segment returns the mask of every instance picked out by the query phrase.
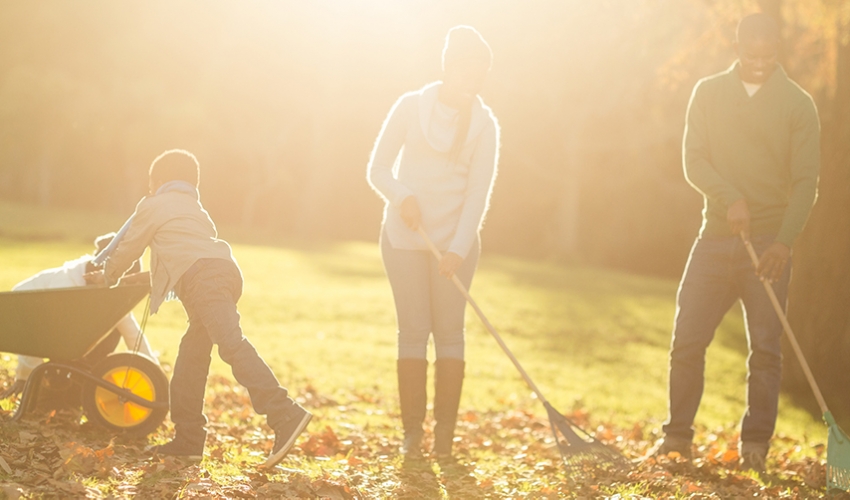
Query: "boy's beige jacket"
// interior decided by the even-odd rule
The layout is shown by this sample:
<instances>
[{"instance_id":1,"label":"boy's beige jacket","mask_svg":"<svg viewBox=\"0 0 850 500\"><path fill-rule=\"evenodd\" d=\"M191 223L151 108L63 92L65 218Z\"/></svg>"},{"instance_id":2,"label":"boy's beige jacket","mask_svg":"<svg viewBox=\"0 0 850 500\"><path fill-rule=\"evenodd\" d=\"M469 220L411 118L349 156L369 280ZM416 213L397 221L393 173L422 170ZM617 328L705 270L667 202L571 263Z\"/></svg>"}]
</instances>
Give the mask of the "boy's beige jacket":
<instances>
[{"instance_id":1,"label":"boy's beige jacket","mask_svg":"<svg viewBox=\"0 0 850 500\"><path fill-rule=\"evenodd\" d=\"M155 313L186 270L199 259L206 258L228 259L235 262L229 243L217 238L217 230L209 215L200 203L197 192L172 191L146 197L138 203L130 227L105 264L104 273L108 284L115 283L143 253L146 247L151 247L151 314Z\"/></svg>"}]
</instances>

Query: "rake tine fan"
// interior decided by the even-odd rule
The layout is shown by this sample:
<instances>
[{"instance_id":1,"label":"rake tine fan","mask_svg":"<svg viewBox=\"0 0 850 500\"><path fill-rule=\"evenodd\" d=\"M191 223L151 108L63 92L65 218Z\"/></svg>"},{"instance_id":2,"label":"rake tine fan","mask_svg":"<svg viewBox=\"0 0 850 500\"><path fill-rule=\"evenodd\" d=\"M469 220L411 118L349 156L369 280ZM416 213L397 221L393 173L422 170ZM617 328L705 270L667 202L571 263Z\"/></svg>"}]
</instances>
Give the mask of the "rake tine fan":
<instances>
[{"instance_id":1,"label":"rake tine fan","mask_svg":"<svg viewBox=\"0 0 850 500\"><path fill-rule=\"evenodd\" d=\"M462 294L499 345L512 362L527 384L540 400L546 409L553 434L565 465L570 470L574 470L579 467L594 467L622 469L629 469L629 462L617 450L602 443L553 408L504 342L496 330L470 295L455 274L451 280ZM421 227L417 230L439 262L443 256ZM564 439L559 438L559 433Z\"/></svg>"},{"instance_id":2,"label":"rake tine fan","mask_svg":"<svg viewBox=\"0 0 850 500\"><path fill-rule=\"evenodd\" d=\"M829 490L836 489L850 491L850 439L847 435L838 425L828 408L823 396L799 345L780 303L769 281L762 280L763 285L782 324L785 332L807 380L814 394L828 428L827 465L827 486ZM742 233L741 238L756 270L759 266L759 259L751 243L747 238L746 234Z\"/></svg>"}]
</instances>

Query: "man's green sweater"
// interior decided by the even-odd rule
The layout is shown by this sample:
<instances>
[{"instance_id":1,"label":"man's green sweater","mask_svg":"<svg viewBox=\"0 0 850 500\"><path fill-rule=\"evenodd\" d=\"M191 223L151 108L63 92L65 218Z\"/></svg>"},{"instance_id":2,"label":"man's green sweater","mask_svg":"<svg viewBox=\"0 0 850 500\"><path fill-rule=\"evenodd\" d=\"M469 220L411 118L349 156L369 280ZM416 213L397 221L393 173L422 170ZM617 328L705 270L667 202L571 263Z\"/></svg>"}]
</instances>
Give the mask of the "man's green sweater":
<instances>
[{"instance_id":1,"label":"man's green sweater","mask_svg":"<svg viewBox=\"0 0 850 500\"><path fill-rule=\"evenodd\" d=\"M774 234L777 241L790 247L803 228L816 197L820 157L820 129L816 108L811 97L787 76L780 66L751 98L740 80L737 62L729 70L700 80L695 87L688 108L683 148L685 177L705 198L704 218L701 235L732 235L725 216L729 206L740 199L746 200L751 216L751 234Z\"/></svg>"}]
</instances>

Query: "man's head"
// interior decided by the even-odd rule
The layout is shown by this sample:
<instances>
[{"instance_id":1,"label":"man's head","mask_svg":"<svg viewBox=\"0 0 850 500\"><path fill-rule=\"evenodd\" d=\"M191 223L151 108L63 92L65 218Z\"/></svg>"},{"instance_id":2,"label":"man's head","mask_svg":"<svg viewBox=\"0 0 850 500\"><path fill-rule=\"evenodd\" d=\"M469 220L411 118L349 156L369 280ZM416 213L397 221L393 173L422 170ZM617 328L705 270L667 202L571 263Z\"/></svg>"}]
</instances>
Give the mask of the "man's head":
<instances>
[{"instance_id":1,"label":"man's head","mask_svg":"<svg viewBox=\"0 0 850 500\"><path fill-rule=\"evenodd\" d=\"M149 186L152 195L164 184L171 181L185 181L197 187L199 183L199 164L195 156L191 153L187 151L178 149L172 149L164 152L154 159L149 170Z\"/></svg>"},{"instance_id":2,"label":"man's head","mask_svg":"<svg viewBox=\"0 0 850 500\"><path fill-rule=\"evenodd\" d=\"M764 83L776 69L778 52L780 43L780 33L778 23L770 16L762 12L745 16L740 22L737 29L736 51L740 62L740 76L743 81L750 83Z\"/></svg>"}]
</instances>

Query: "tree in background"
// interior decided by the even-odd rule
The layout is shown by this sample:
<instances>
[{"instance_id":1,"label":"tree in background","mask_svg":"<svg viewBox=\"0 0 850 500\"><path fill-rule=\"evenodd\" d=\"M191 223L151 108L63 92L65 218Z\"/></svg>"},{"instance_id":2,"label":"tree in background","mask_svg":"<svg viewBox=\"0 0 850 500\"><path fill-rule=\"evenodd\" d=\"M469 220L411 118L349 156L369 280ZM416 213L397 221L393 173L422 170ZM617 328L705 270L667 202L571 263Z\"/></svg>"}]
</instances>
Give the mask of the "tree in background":
<instances>
[{"instance_id":1,"label":"tree in background","mask_svg":"<svg viewBox=\"0 0 850 500\"><path fill-rule=\"evenodd\" d=\"M490 0L450 1L290 2L237 4L217 0L189 2L151 1L142 5L93 0L80 4L57 2L4 3L0 8L0 199L62 207L81 207L127 213L146 190L145 163L164 149L185 146L201 158L204 203L218 220L308 238L376 239L381 205L365 183L365 163L382 120L397 95L439 75L439 52L446 29L461 22L477 25L499 54L484 96L500 117L504 131L500 175L484 234L487 250L534 257L555 257L638 272L679 276L699 224L700 197L683 179L680 153L685 107L696 79L726 69L734 58L731 43L738 18L762 8L782 17L785 35L784 63L791 75L816 97L825 123L825 152L841 141L829 116L838 97L838 49L848 2L837 0L747 0L619 1L547 0L535 3ZM797 263L802 283L807 249L799 248ZM816 207L812 228L814 232L822 210ZM826 186L821 199L828 208L830 195Z\"/></svg>"},{"instance_id":2,"label":"tree in background","mask_svg":"<svg viewBox=\"0 0 850 500\"><path fill-rule=\"evenodd\" d=\"M806 30L795 24L792 29L792 43L810 45L821 57L811 61L801 60L796 68L808 68L820 66L820 70L808 75L814 82L816 95L820 94L823 160L818 199L807 226L795 250L795 267L790 293L790 319L815 376L821 383L827 399L834 409L846 413L850 408L846 390L850 385L850 372L846 368L850 355L850 3L831 0L788 5L783 12L787 18L811 23ZM812 401L804 377L796 363L786 363L788 381L795 391Z\"/></svg>"}]
</instances>

